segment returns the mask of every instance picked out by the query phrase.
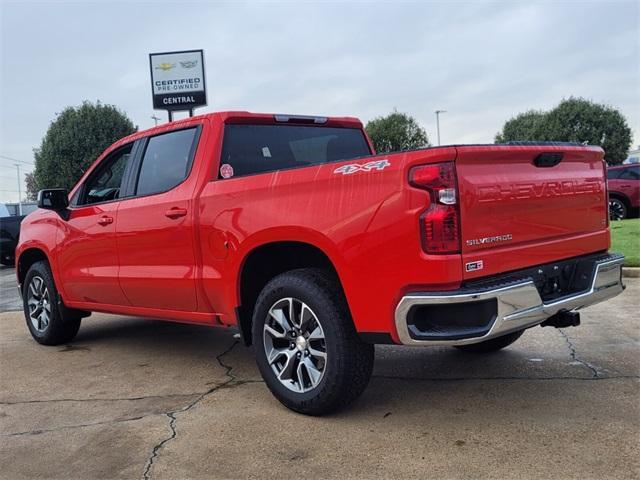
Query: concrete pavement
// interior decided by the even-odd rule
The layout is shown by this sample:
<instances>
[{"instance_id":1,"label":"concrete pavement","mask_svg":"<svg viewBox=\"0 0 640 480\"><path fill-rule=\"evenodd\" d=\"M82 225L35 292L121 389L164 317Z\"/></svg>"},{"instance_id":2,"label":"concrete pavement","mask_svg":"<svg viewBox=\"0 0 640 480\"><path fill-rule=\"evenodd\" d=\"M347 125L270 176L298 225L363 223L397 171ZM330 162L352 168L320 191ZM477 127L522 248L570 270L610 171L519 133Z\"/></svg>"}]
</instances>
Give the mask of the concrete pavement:
<instances>
[{"instance_id":1,"label":"concrete pavement","mask_svg":"<svg viewBox=\"0 0 640 480\"><path fill-rule=\"evenodd\" d=\"M259 377L251 352L235 341L231 331L96 314L85 321L75 342L62 347L42 347L29 338L21 313L0 313L0 478L34 478L388 478L640 478L639 326L636 319L640 301L640 279L625 279L630 288L620 297L582 312L583 326L561 330L537 327L528 331L517 343L503 352L479 357L449 348L378 347L374 376L364 396L348 410L322 418L308 418L286 410L270 394Z\"/></svg>"},{"instance_id":2,"label":"concrete pavement","mask_svg":"<svg viewBox=\"0 0 640 480\"><path fill-rule=\"evenodd\" d=\"M14 269L13 268L0 265L0 312L22 310L22 302L17 287L17 282Z\"/></svg>"}]
</instances>

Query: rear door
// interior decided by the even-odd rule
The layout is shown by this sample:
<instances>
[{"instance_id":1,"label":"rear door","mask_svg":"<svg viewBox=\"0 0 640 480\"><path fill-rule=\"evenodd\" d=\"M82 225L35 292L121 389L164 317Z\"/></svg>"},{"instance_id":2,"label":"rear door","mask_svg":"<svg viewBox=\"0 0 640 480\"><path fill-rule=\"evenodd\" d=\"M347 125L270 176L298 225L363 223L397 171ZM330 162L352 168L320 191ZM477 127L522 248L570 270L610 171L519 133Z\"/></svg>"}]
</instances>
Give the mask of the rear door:
<instances>
[{"instance_id":1,"label":"rear door","mask_svg":"<svg viewBox=\"0 0 640 480\"><path fill-rule=\"evenodd\" d=\"M133 197L123 202L119 209L116 230L120 265L119 274L120 284L126 296L133 306L183 311L196 311L198 306L196 295L196 262L194 250L194 209L195 171L192 175L192 166L201 126L191 126L186 128L164 132L144 139L141 146L142 154L137 159L132 178Z\"/></svg>"},{"instance_id":2,"label":"rear door","mask_svg":"<svg viewBox=\"0 0 640 480\"><path fill-rule=\"evenodd\" d=\"M629 206L633 208L638 208L640 201L640 166L630 166L619 169L616 169L617 175L615 179L609 181L609 192L616 191L622 193L629 201Z\"/></svg>"},{"instance_id":3,"label":"rear door","mask_svg":"<svg viewBox=\"0 0 640 480\"><path fill-rule=\"evenodd\" d=\"M61 279L64 287L67 300L77 302L86 302L115 305L129 304L120 287L118 279L118 256L116 246L115 229L123 184L126 178L125 173L131 166L134 144L130 143L116 150L104 158L82 185L72 201L68 220L62 224L64 229L58 241L58 252L56 256Z\"/></svg>"},{"instance_id":4,"label":"rear door","mask_svg":"<svg viewBox=\"0 0 640 480\"><path fill-rule=\"evenodd\" d=\"M608 249L609 244L603 158L603 152L599 147L559 146L540 146L479 146L459 147L456 163L461 203L462 251L466 278L488 275Z\"/></svg>"}]
</instances>

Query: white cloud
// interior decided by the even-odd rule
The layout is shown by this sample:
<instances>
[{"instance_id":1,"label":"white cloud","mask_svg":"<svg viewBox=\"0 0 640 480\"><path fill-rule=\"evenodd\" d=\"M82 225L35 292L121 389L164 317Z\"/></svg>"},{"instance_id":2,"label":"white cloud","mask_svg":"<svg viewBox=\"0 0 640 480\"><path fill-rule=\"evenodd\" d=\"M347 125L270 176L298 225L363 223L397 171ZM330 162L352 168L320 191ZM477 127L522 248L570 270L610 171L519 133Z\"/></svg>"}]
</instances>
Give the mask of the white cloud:
<instances>
[{"instance_id":1,"label":"white cloud","mask_svg":"<svg viewBox=\"0 0 640 480\"><path fill-rule=\"evenodd\" d=\"M619 108L628 118L635 135L634 144L640 142L640 8L638 2L541 2L488 2L351 3L305 2L206 3L166 2L51 3L3 2L0 8L0 154L33 162L32 148L38 146L50 121L66 106L80 104L85 99L118 105L142 128L153 126L148 64L148 52L200 48L205 50L210 105L198 112L232 109L313 114L358 116L365 121L396 108L416 116L435 140L435 108L448 110L441 118L443 143L489 142L507 119L523 110L550 108L565 96L583 96ZM15 200L15 183L9 160L0 159L0 200Z\"/></svg>"}]
</instances>

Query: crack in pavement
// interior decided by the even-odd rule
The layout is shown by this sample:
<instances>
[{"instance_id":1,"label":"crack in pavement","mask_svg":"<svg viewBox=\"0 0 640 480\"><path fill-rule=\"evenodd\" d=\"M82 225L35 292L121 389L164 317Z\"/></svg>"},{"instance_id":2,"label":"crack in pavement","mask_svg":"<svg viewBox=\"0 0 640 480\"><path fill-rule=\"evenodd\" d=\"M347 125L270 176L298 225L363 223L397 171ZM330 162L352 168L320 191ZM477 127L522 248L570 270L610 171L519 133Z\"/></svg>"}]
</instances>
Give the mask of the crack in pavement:
<instances>
[{"instance_id":1,"label":"crack in pavement","mask_svg":"<svg viewBox=\"0 0 640 480\"><path fill-rule=\"evenodd\" d=\"M70 425L47 429L33 430L0 435L0 437L10 437L30 435L36 435L64 430L97 426L115 423L121 423L140 420L150 416L162 415L158 413L157 413L127 418L114 419L98 422L74 425Z\"/></svg>"},{"instance_id":2,"label":"crack in pavement","mask_svg":"<svg viewBox=\"0 0 640 480\"><path fill-rule=\"evenodd\" d=\"M190 397L197 397L195 401L185 407L166 413L151 413L129 418L120 418L97 422L72 425L66 425L49 429L41 429L18 432L7 434L0 434L0 438L31 435L36 435L72 429L135 421L154 416L168 416L172 422L172 435L162 442L162 446L175 437L175 418L170 414L178 414L190 409L206 396L216 391L226 389L239 387L248 384L265 383L261 380L238 380L234 378L203 393L188 395L173 395L126 398L122 400L136 400L148 398L164 398L185 396ZM545 377L511 377L507 376L499 377L453 377L449 378L427 377L403 377L384 375L374 375L371 377L386 380L409 381L436 382L490 381L560 381L565 380L588 381L601 381L625 379L631 379L640 380L640 375L627 375L580 377L565 376ZM41 403L46 401L21 402L7 403L11 405L26 403ZM96 401L117 401L122 399L101 399ZM52 401L86 401L75 399L71 400L49 400Z\"/></svg>"},{"instance_id":3,"label":"crack in pavement","mask_svg":"<svg viewBox=\"0 0 640 480\"><path fill-rule=\"evenodd\" d=\"M154 412L133 417L119 418L96 422L67 425L46 429L38 429L4 434L0 434L0 438L9 437L31 435L37 435L65 430L82 428L141 420L149 417L158 416L166 416L165 412ZM179 395L175 394L163 396L157 396L141 397L118 399L69 399L16 402L5 402L0 405L19 405L33 403L60 402L106 401L120 401L141 400L150 398L196 397L199 399L208 392L201 393ZM220 390L228 388L235 388L246 384L259 383L265 383L260 380L237 380L232 383L228 381L216 387L215 390ZM175 410L178 413L182 410Z\"/></svg>"},{"instance_id":4,"label":"crack in pavement","mask_svg":"<svg viewBox=\"0 0 640 480\"><path fill-rule=\"evenodd\" d=\"M72 398L50 399L21 400L15 401L0 401L0 406L5 406L29 404L66 402L107 402L130 401L136 401L152 399L161 399L182 398L198 396L202 394L202 392L194 392L196 393L182 394L177 394L155 395L132 397L86 398Z\"/></svg>"},{"instance_id":5,"label":"crack in pavement","mask_svg":"<svg viewBox=\"0 0 640 480\"><path fill-rule=\"evenodd\" d=\"M177 429L176 425L179 414L189 411L199 404L203 399L221 389L238 387L250 383L265 383L260 380L239 380L232 372L234 367L225 363L222 358L231 352L240 342L234 341L228 348L215 357L218 363L224 370L226 381L216 385L206 391L188 394L174 394L111 398L89 398L75 399L71 398L57 399L46 399L0 402L0 405L13 405L37 403L62 402L102 402L135 401L150 399L162 399L179 398L192 399L186 405L166 412L146 414L128 418L121 418L98 422L63 426L50 429L34 430L1 435L0 437L7 437L29 435L34 435L70 429L91 427L114 423L118 423L135 421L152 416L166 416L169 420L170 434L154 446L143 472L143 479L147 480L151 478L152 469L158 458L162 449L170 442L177 437ZM482 381L559 381L565 380L588 381L598 381L622 379L640 379L640 375L623 375L607 376L603 375L600 369L580 357L572 340L562 329L558 329L565 340L569 350L570 358L590 371L591 377L560 376L536 377L503 376L499 377L453 377L449 378L437 377L415 377L384 375L372 375L373 378L389 380L439 382Z\"/></svg>"},{"instance_id":6,"label":"crack in pavement","mask_svg":"<svg viewBox=\"0 0 640 480\"><path fill-rule=\"evenodd\" d=\"M225 369L224 375L228 377L227 381L213 387L200 395L194 400L181 408L163 413L169 420L170 435L162 440L153 447L151 454L145 466L143 473L143 480L149 480L151 477L151 470L155 462L159 455L161 449L168 443L177 437L176 423L178 414L186 412L193 408L206 397L236 381L236 376L232 373L233 367L224 363L222 358L233 350L240 342L234 341L229 348L215 357L219 365ZM245 381L237 383L249 383Z\"/></svg>"},{"instance_id":7,"label":"crack in pavement","mask_svg":"<svg viewBox=\"0 0 640 480\"><path fill-rule=\"evenodd\" d=\"M559 328L557 329L565 340L569 349L570 358L574 361L580 364L589 370L592 374L592 379L598 379L603 378L600 373L597 367L579 357L577 354L576 348L569 336L565 333L563 329Z\"/></svg>"}]
</instances>

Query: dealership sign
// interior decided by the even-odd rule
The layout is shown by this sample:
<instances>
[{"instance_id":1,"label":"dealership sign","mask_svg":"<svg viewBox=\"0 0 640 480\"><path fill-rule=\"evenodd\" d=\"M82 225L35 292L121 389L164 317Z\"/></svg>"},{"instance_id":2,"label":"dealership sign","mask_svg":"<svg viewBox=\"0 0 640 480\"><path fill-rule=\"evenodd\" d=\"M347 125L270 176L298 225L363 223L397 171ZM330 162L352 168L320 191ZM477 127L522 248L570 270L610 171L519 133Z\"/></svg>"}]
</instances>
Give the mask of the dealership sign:
<instances>
[{"instance_id":1,"label":"dealership sign","mask_svg":"<svg viewBox=\"0 0 640 480\"><path fill-rule=\"evenodd\" d=\"M153 99L153 109L162 109L171 111L182 110L191 110L196 107L207 105L203 58L203 50L193 50L188 51L157 53L149 54L150 63Z\"/></svg>"}]
</instances>

